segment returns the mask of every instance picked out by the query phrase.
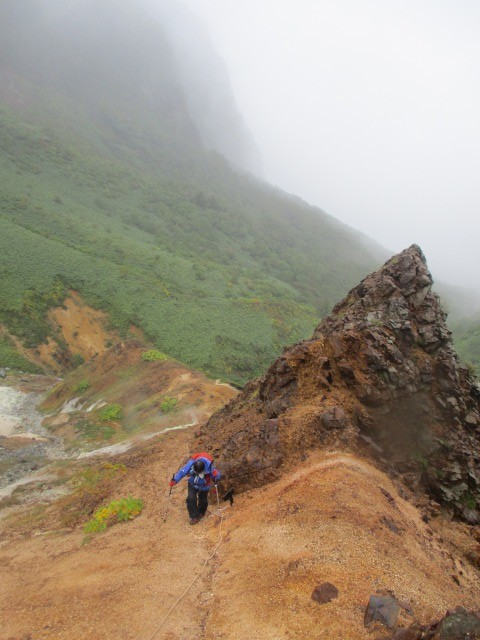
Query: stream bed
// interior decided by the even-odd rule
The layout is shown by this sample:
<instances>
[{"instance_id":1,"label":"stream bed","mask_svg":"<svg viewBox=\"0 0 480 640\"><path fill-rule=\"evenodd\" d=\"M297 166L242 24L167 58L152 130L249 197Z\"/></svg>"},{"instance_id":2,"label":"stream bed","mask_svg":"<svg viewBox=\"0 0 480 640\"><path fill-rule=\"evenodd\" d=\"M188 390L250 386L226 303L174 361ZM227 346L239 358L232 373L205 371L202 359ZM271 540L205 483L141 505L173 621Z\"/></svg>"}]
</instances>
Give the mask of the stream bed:
<instances>
[{"instance_id":1,"label":"stream bed","mask_svg":"<svg viewBox=\"0 0 480 640\"><path fill-rule=\"evenodd\" d=\"M62 439L51 434L42 425L43 415L36 409L44 396L44 392L22 390L13 386L0 386L0 497L10 494L14 487L28 475L53 461L66 457Z\"/></svg>"}]
</instances>

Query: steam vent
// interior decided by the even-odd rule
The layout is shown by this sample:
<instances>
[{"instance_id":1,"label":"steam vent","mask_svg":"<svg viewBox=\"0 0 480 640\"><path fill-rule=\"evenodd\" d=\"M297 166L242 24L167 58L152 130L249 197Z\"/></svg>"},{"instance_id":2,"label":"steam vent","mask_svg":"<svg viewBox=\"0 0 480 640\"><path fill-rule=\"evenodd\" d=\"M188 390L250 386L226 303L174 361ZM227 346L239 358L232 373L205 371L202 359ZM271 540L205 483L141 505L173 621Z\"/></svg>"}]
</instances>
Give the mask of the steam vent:
<instances>
[{"instance_id":1,"label":"steam vent","mask_svg":"<svg viewBox=\"0 0 480 640\"><path fill-rule=\"evenodd\" d=\"M473 524L480 522L480 389L477 381L467 367L459 364L437 295L431 292L432 280L420 247L414 245L390 259L379 271L366 277L317 327L312 338L286 349L263 377L249 383L240 395L210 419L199 438L198 446L214 452L218 466L227 474L230 483L238 490L265 484L292 468L296 462L317 449L355 451L371 456L413 491L448 507L457 516Z\"/></svg>"}]
</instances>

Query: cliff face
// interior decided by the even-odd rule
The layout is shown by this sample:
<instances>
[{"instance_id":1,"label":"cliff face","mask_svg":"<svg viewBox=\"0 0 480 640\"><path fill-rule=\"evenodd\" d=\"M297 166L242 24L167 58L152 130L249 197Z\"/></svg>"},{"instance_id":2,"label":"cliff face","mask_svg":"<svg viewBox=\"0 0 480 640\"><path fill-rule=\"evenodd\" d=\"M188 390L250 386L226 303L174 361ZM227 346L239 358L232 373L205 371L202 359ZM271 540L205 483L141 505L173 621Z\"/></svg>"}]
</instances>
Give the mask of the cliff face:
<instances>
[{"instance_id":1,"label":"cliff face","mask_svg":"<svg viewBox=\"0 0 480 640\"><path fill-rule=\"evenodd\" d=\"M0 5L0 99L22 111L27 105L42 114L40 96L44 91L51 100L66 100L65 110L79 104L89 115L90 120L109 134L105 141L108 148L118 156L124 145L130 150L145 149L145 138L154 140L151 160L163 160L164 167L175 161L185 168L200 161L205 149L214 149L242 169L261 172L261 160L252 136L237 109L227 72L202 26L181 2L138 0L134 3L99 0L5 0Z\"/></svg>"},{"instance_id":2,"label":"cliff face","mask_svg":"<svg viewBox=\"0 0 480 640\"><path fill-rule=\"evenodd\" d=\"M480 522L480 390L477 382L467 367L460 365L453 348L438 297L431 291L432 279L420 248L414 245L387 262L379 271L366 277L317 327L311 339L288 348L273 364L264 377L250 383L238 397L210 419L198 444L212 450L233 484L240 489L265 484L316 448L338 448L351 451L367 450L394 474L398 474L411 489L426 493L471 523Z\"/></svg>"}]
</instances>

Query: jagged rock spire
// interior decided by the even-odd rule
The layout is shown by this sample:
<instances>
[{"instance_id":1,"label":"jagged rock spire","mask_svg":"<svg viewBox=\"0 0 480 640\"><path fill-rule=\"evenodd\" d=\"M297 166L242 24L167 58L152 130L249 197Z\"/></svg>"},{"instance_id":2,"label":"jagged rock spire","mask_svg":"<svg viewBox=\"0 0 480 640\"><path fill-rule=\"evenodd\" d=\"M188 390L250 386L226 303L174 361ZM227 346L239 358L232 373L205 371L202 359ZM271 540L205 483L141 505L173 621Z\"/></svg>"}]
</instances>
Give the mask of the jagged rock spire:
<instances>
[{"instance_id":1,"label":"jagged rock spire","mask_svg":"<svg viewBox=\"0 0 480 640\"><path fill-rule=\"evenodd\" d=\"M480 390L469 369L460 365L453 349L438 296L431 291L432 279L420 247L413 245L391 259L378 271L368 276L346 296L318 326L311 339L288 348L272 365L264 377L251 383L224 410L211 417L201 443L215 452L237 488L263 484L316 448L340 447L350 451L365 447L365 442L370 443L370 449L392 473L399 474L413 490L426 492L440 502L448 504L459 515L472 522L477 521L480 502Z\"/></svg>"}]
</instances>

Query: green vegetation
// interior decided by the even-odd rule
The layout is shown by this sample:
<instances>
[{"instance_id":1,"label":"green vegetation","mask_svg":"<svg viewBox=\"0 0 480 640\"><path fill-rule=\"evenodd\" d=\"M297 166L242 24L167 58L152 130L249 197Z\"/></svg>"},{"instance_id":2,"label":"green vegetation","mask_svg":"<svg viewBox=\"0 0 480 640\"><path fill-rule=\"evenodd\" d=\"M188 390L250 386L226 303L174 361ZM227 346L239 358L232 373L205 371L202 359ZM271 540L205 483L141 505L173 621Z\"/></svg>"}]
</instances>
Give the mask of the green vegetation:
<instances>
[{"instance_id":1,"label":"green vegetation","mask_svg":"<svg viewBox=\"0 0 480 640\"><path fill-rule=\"evenodd\" d=\"M160 405L160 408L162 412L166 413L171 411L177 406L178 400L175 398L165 397L167 398L164 398Z\"/></svg>"},{"instance_id":2,"label":"green vegetation","mask_svg":"<svg viewBox=\"0 0 480 640\"><path fill-rule=\"evenodd\" d=\"M21 338L25 347L32 348L43 342L47 342L47 338L51 333L51 329L46 317L47 311L52 307L60 305L63 301L66 294L64 284L55 276L51 282L48 290L25 289L22 294L21 304L16 308L3 303L0 309L0 323L7 325L13 334Z\"/></svg>"},{"instance_id":3,"label":"green vegetation","mask_svg":"<svg viewBox=\"0 0 480 640\"><path fill-rule=\"evenodd\" d=\"M152 349L142 353L141 357L143 361L149 362L162 361L168 360L168 356L157 350L153 349Z\"/></svg>"},{"instance_id":4,"label":"green vegetation","mask_svg":"<svg viewBox=\"0 0 480 640\"><path fill-rule=\"evenodd\" d=\"M122 409L119 404L110 404L103 408L99 415L99 418L102 422L118 420L121 419Z\"/></svg>"},{"instance_id":5,"label":"green vegetation","mask_svg":"<svg viewBox=\"0 0 480 640\"><path fill-rule=\"evenodd\" d=\"M0 367L7 367L13 369L31 373L37 373L41 370L35 365L30 362L18 352L12 342L6 337L0 337Z\"/></svg>"},{"instance_id":6,"label":"green vegetation","mask_svg":"<svg viewBox=\"0 0 480 640\"><path fill-rule=\"evenodd\" d=\"M148 340L162 353L205 372L240 384L263 372L284 346L309 336L319 320L364 275L378 265L363 237L324 213L252 177L236 172L222 156L205 148L179 93L171 54L159 28L147 23L140 48L129 17L116 33L113 21L104 16L112 42L108 55L95 55L96 47L105 52L100 30L75 33L51 33L56 28L32 9L32 21L20 19L11 0L0 6L0 52L21 109L4 98L0 99L0 322L30 347L43 343L51 332L47 310L62 303L69 289L77 290L89 304L108 313L113 328L125 336L132 323L141 328ZM138 63L158 84L154 99L146 97ZM95 59L87 74L77 72L80 59ZM123 75L112 74L110 69L121 67ZM128 48L134 42L135 56Z\"/></svg>"},{"instance_id":7,"label":"green vegetation","mask_svg":"<svg viewBox=\"0 0 480 640\"><path fill-rule=\"evenodd\" d=\"M422 471L427 471L429 467L429 463L427 459L423 454L419 452L415 452L412 456Z\"/></svg>"},{"instance_id":8,"label":"green vegetation","mask_svg":"<svg viewBox=\"0 0 480 640\"><path fill-rule=\"evenodd\" d=\"M98 440L96 439L110 440L115 434L115 430L111 427L107 425L99 425L86 420L79 420L75 426L75 432L82 438L89 440Z\"/></svg>"},{"instance_id":9,"label":"green vegetation","mask_svg":"<svg viewBox=\"0 0 480 640\"><path fill-rule=\"evenodd\" d=\"M480 316L469 319L457 320L450 325L453 332L455 346L458 354L463 362L472 367L477 376L480 378Z\"/></svg>"},{"instance_id":10,"label":"green vegetation","mask_svg":"<svg viewBox=\"0 0 480 640\"><path fill-rule=\"evenodd\" d=\"M75 474L72 481L77 491L81 492L92 489L98 488L103 482L111 480L120 474L126 474L126 467L122 464L115 464L106 462L108 463L103 463L98 467L93 466L83 469Z\"/></svg>"},{"instance_id":11,"label":"green vegetation","mask_svg":"<svg viewBox=\"0 0 480 640\"><path fill-rule=\"evenodd\" d=\"M0 320L31 347L45 340L51 330L45 318L49 307L62 303L68 287L79 291L88 303L107 312L114 327L124 334L134 322L161 351L208 373L241 383L262 372L284 346L309 336L319 319L374 263L349 231L334 227L323 214L258 183L236 176L223 165L217 181L215 167L211 167L211 191L218 192L216 209L201 209L196 205L190 184L140 172L117 161L85 153L40 126L26 126L9 111L0 109L0 144L10 152L1 156L0 215ZM54 203L54 195L60 193L63 205ZM20 253L29 259L19 260Z\"/></svg>"},{"instance_id":12,"label":"green vegetation","mask_svg":"<svg viewBox=\"0 0 480 640\"><path fill-rule=\"evenodd\" d=\"M126 473L126 467L121 464L103 463L98 466L91 466L78 471L70 481L74 489L71 493L61 498L60 502L62 517L62 525L67 526L73 526L88 517L98 508L101 503L106 501L115 489L118 479Z\"/></svg>"},{"instance_id":13,"label":"green vegetation","mask_svg":"<svg viewBox=\"0 0 480 640\"><path fill-rule=\"evenodd\" d=\"M471 493L468 492L463 495L463 500L465 504L465 506L469 509L476 509L477 505L477 502L475 498Z\"/></svg>"},{"instance_id":14,"label":"green vegetation","mask_svg":"<svg viewBox=\"0 0 480 640\"><path fill-rule=\"evenodd\" d=\"M135 518L142 512L144 504L142 500L134 498L130 497L112 501L107 505L97 510L92 518L84 527L84 533L95 533L103 531L109 526L117 522L127 522Z\"/></svg>"},{"instance_id":15,"label":"green vegetation","mask_svg":"<svg viewBox=\"0 0 480 640\"><path fill-rule=\"evenodd\" d=\"M165 33L136 7L116 12L114 21L107 8L97 16L94 30L78 5L78 20L48 20L48 13L35 10L35 0L24 0L28 21L17 9L15 0L0 3L0 56L10 82L0 98L0 322L31 348L43 342L51 332L47 310L62 303L69 289L75 289L93 306L107 311L113 327L125 336L133 322L158 351L216 377L240 384L263 372L284 346L309 336L315 326L360 278L380 264L384 256L362 235L298 199L232 168L221 155L204 147L193 116L187 111ZM480 367L479 322L456 337L458 350L465 359ZM82 69L81 60L90 61L87 74ZM146 77L153 94L144 92ZM110 45L106 50L104 36L108 32ZM122 75L111 73L121 67Z\"/></svg>"},{"instance_id":16,"label":"green vegetation","mask_svg":"<svg viewBox=\"0 0 480 640\"><path fill-rule=\"evenodd\" d=\"M75 384L73 388L74 393L78 393L82 394L90 387L90 383L88 380L84 379Z\"/></svg>"},{"instance_id":17,"label":"green vegetation","mask_svg":"<svg viewBox=\"0 0 480 640\"><path fill-rule=\"evenodd\" d=\"M82 355L77 353L72 356L72 362L74 366L74 367L78 367L82 365L85 361Z\"/></svg>"}]
</instances>

